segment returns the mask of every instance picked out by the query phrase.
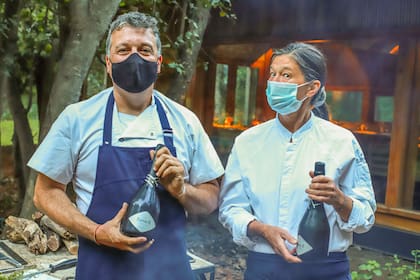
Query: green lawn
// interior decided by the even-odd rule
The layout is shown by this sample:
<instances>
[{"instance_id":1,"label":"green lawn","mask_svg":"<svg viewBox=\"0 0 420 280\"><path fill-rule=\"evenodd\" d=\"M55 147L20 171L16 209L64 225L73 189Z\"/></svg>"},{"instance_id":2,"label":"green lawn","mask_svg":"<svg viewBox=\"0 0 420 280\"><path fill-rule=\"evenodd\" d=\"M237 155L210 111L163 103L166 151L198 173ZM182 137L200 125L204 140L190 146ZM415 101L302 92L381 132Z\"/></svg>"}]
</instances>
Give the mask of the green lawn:
<instances>
[{"instance_id":1,"label":"green lawn","mask_svg":"<svg viewBox=\"0 0 420 280\"><path fill-rule=\"evenodd\" d=\"M2 146L7 146L12 145L12 141L14 124L12 120L3 120L1 121L0 122L0 131L1 135L0 144ZM32 132L34 143L37 144L38 140L39 123L38 120L32 119L30 119L30 125Z\"/></svg>"}]
</instances>

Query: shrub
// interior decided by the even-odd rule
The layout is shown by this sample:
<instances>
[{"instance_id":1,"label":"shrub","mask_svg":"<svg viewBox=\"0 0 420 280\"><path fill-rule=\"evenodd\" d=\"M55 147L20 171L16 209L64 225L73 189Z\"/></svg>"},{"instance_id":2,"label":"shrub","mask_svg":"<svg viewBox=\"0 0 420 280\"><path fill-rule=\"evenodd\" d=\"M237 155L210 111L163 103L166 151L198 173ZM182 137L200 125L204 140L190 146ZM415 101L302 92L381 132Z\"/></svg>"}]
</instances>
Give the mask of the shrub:
<instances>
[{"instance_id":1,"label":"shrub","mask_svg":"<svg viewBox=\"0 0 420 280\"><path fill-rule=\"evenodd\" d=\"M360 265L359 266L357 271L352 271L351 275L353 280L357 280L384 279L407 280L420 280L420 249L416 249L411 251L411 253L414 257L414 261L412 265L410 264L402 264L400 258L396 255L394 255L393 262L388 262L382 265L375 260L368 260L367 262Z\"/></svg>"}]
</instances>

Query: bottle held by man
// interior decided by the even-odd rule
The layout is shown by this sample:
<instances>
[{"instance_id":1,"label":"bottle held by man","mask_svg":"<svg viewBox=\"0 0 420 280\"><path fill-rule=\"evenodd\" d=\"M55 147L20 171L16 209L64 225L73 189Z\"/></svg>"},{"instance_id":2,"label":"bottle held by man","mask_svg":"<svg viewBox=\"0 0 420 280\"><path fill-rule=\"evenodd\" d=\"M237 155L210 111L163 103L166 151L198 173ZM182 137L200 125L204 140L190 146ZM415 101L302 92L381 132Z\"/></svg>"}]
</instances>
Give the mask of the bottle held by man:
<instances>
[{"instance_id":1,"label":"bottle held by man","mask_svg":"<svg viewBox=\"0 0 420 280\"><path fill-rule=\"evenodd\" d=\"M147 175L143 183L129 204L126 214L123 219L121 225L121 231L126 235L135 237L140 236L144 236L151 240L153 234L153 230L157 225L160 212L160 203L157 195L156 188L158 185L158 178L153 168L155 162L157 151L165 145L159 144L156 147L151 169Z\"/></svg>"},{"instance_id":2,"label":"bottle held by man","mask_svg":"<svg viewBox=\"0 0 420 280\"><path fill-rule=\"evenodd\" d=\"M320 257L324 257L328 255L329 242L330 230L328 220L325 211L323 202L311 200L299 225L298 232L298 236L297 255L303 260L312 260ZM314 176L325 175L325 164L322 162L315 162Z\"/></svg>"}]
</instances>

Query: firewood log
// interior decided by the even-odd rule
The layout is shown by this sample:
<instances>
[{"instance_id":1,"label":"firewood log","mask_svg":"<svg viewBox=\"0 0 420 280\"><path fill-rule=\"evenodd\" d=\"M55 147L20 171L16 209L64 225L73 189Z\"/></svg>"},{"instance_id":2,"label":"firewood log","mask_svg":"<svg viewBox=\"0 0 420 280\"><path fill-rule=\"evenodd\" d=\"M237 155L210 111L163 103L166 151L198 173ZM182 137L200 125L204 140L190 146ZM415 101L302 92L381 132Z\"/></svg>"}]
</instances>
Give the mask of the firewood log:
<instances>
[{"instance_id":1,"label":"firewood log","mask_svg":"<svg viewBox=\"0 0 420 280\"><path fill-rule=\"evenodd\" d=\"M8 216L5 220L5 225L17 231L18 232L22 232L25 227L32 221L24 218L21 218L13 216Z\"/></svg>"},{"instance_id":2,"label":"firewood log","mask_svg":"<svg viewBox=\"0 0 420 280\"><path fill-rule=\"evenodd\" d=\"M79 246L78 240L76 239L70 240L62 239L63 242L68 251L73 255L77 255Z\"/></svg>"},{"instance_id":3,"label":"firewood log","mask_svg":"<svg viewBox=\"0 0 420 280\"><path fill-rule=\"evenodd\" d=\"M17 236L20 235L25 242L28 247L29 251L35 254L42 254L46 253L47 249L47 240L46 236L42 231L36 222L28 219L12 216L6 217L5 224L11 229L8 229L9 234L7 236L10 241L17 240Z\"/></svg>"},{"instance_id":4,"label":"firewood log","mask_svg":"<svg viewBox=\"0 0 420 280\"><path fill-rule=\"evenodd\" d=\"M40 226L45 226L49 228L53 231L60 235L63 239L71 240L76 238L76 235L65 228L58 224L52 220L46 215L45 215L41 218L40 222Z\"/></svg>"},{"instance_id":5,"label":"firewood log","mask_svg":"<svg viewBox=\"0 0 420 280\"><path fill-rule=\"evenodd\" d=\"M41 227L41 228L46 235L47 237L47 246L49 250L55 252L60 248L62 243L62 239L59 235L59 234L52 230L44 226Z\"/></svg>"},{"instance_id":6,"label":"firewood log","mask_svg":"<svg viewBox=\"0 0 420 280\"><path fill-rule=\"evenodd\" d=\"M21 233L16 231L15 229L8 227L5 230L5 235L7 239L14 243L23 243L24 241Z\"/></svg>"},{"instance_id":7,"label":"firewood log","mask_svg":"<svg viewBox=\"0 0 420 280\"><path fill-rule=\"evenodd\" d=\"M25 227L29 224L30 220L13 216L9 216L5 219L5 223L6 227L5 230L6 234L6 238L12 242L17 243L24 241L22 233Z\"/></svg>"},{"instance_id":8,"label":"firewood log","mask_svg":"<svg viewBox=\"0 0 420 280\"><path fill-rule=\"evenodd\" d=\"M37 211L33 213L32 216L32 220L39 224L40 224L40 222L41 218L45 215L42 212L38 211Z\"/></svg>"},{"instance_id":9,"label":"firewood log","mask_svg":"<svg viewBox=\"0 0 420 280\"><path fill-rule=\"evenodd\" d=\"M25 228L22 234L25 241L29 249L29 251L37 255L40 254L45 254L47 251L47 237L40 228L36 222L30 221L33 223L29 223Z\"/></svg>"}]
</instances>

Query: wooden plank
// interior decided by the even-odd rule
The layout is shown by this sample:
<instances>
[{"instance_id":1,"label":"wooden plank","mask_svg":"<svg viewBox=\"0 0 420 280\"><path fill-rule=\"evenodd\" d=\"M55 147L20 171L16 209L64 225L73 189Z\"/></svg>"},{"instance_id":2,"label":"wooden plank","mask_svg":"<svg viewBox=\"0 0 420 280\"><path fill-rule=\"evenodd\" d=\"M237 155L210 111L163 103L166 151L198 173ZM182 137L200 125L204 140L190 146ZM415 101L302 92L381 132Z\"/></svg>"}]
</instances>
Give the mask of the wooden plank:
<instances>
[{"instance_id":1,"label":"wooden plank","mask_svg":"<svg viewBox=\"0 0 420 280\"><path fill-rule=\"evenodd\" d=\"M388 168L389 171L387 183L387 189L385 203L388 207L403 207L403 193L404 187L409 188L406 184L407 162L408 155L409 133L410 126L409 122L411 118L412 86L414 70L415 54L415 45L411 39L400 43L400 53L398 58L397 69L396 86L394 94L394 118L392 126L392 130L390 148L390 156Z\"/></svg>"},{"instance_id":2,"label":"wooden plank","mask_svg":"<svg viewBox=\"0 0 420 280\"><path fill-rule=\"evenodd\" d=\"M411 232L418 233L420 232L420 223L418 220L407 217L396 215L388 213L383 213L379 211L374 215L376 216L376 220L375 224L379 225L383 225L388 227L407 231Z\"/></svg>"},{"instance_id":3,"label":"wooden plank","mask_svg":"<svg viewBox=\"0 0 420 280\"><path fill-rule=\"evenodd\" d=\"M418 146L420 131L420 82L419 78L420 76L420 41L415 41L413 44L414 60L413 58L414 66L414 72L412 77L413 81L413 87L411 91L411 100L410 117L408 120L408 145L407 143L408 152L406 161L407 165L405 177L405 184L402 186L403 188L402 207L409 209L413 209L413 198L415 189L417 164L420 164L417 160L419 157L420 150Z\"/></svg>"}]
</instances>

